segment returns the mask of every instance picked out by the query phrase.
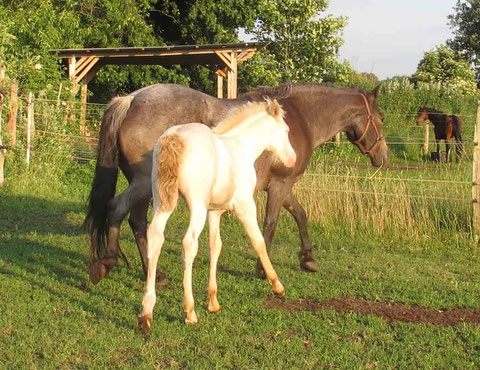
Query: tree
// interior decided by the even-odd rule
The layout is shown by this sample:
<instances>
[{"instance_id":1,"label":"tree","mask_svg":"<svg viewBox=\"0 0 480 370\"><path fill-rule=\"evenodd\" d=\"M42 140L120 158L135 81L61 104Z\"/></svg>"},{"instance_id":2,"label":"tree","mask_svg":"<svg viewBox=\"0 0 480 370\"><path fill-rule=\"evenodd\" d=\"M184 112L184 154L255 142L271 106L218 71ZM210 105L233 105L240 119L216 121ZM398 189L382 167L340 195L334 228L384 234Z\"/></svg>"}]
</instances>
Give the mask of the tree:
<instances>
[{"instance_id":1,"label":"tree","mask_svg":"<svg viewBox=\"0 0 480 370\"><path fill-rule=\"evenodd\" d=\"M475 69L477 74L477 79L480 84L480 0L472 0L466 1L458 0L454 9L456 13L448 16L449 22L454 32L454 38L447 41L447 44L470 62L471 62Z\"/></svg>"},{"instance_id":2,"label":"tree","mask_svg":"<svg viewBox=\"0 0 480 370\"><path fill-rule=\"evenodd\" d=\"M342 68L340 63L336 60L339 49L343 42L340 33L346 24L346 18L329 16L321 18L319 14L327 9L328 0L267 0L260 3L258 19L252 32L257 40L271 42L268 48L277 62L277 67L282 76L282 80L295 82L300 81L323 81L327 76L331 77L336 75Z\"/></svg>"},{"instance_id":3,"label":"tree","mask_svg":"<svg viewBox=\"0 0 480 370\"><path fill-rule=\"evenodd\" d=\"M468 63L457 55L454 51L443 45L425 53L417 68L417 70L413 76L416 81L420 83L433 83L437 82L456 90L460 93L470 95L479 93L477 92L475 74Z\"/></svg>"}]
</instances>

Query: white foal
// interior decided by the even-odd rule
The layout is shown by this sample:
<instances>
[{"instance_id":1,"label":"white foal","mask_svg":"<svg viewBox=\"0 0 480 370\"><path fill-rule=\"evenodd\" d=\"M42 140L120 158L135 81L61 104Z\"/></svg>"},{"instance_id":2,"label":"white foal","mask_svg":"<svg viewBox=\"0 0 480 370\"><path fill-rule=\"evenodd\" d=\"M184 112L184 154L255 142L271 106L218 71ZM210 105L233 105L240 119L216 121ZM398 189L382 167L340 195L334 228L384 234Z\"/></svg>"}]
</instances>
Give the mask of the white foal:
<instances>
[{"instance_id":1,"label":"white foal","mask_svg":"<svg viewBox=\"0 0 480 370\"><path fill-rule=\"evenodd\" d=\"M145 293L143 299L143 310L138 320L143 331L149 331L153 317L152 313L156 301L155 284L156 266L164 239L164 230L168 219L176 206L179 194L185 198L191 213L188 229L183 240L184 285L184 308L186 315L185 323L194 323L198 321L194 308L194 300L192 292L192 265L198 249L198 238L204 226L208 211L210 256L210 270L208 290L209 299L208 310L213 313L221 309L217 299L216 268L222 245L219 228L221 215L228 210L233 210L243 225L250 240L261 261L268 279L275 294L284 295L285 291L269 259L263 237L257 222L256 207L253 196L256 184L255 160L266 150L271 151L286 167L292 167L296 160L296 155L288 139L289 129L283 119L283 112L279 104L274 100L261 103L249 104L237 110L219 124L213 130L203 124L195 123L171 127L160 137L154 150L153 159L152 184L154 216L147 232L148 248L148 273Z\"/></svg>"}]
</instances>

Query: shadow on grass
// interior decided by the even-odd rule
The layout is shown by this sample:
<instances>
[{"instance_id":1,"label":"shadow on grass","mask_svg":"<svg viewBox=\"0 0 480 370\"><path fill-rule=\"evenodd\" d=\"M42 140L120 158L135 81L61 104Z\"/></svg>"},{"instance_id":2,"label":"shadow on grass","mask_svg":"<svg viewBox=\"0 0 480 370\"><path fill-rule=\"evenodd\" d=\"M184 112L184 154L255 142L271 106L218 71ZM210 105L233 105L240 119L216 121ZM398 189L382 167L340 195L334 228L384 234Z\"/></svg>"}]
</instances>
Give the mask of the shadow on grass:
<instances>
[{"instance_id":1,"label":"shadow on grass","mask_svg":"<svg viewBox=\"0 0 480 370\"><path fill-rule=\"evenodd\" d=\"M60 231L65 235L77 235L82 233L80 225L68 220L68 215L72 213L82 213L85 209L85 205L79 202L61 202L30 196L2 194L0 197L0 208L2 211L2 216L0 219L0 230L14 233L20 231L23 233L28 233L32 232L44 234L54 233L55 234Z\"/></svg>"},{"instance_id":2,"label":"shadow on grass","mask_svg":"<svg viewBox=\"0 0 480 370\"><path fill-rule=\"evenodd\" d=\"M78 202L61 202L29 196L6 195L0 196L0 207L2 214L0 221L0 274L37 289L45 291L51 296L63 301L68 301L70 306L78 306L99 320L113 321L116 325L132 329L136 326L133 320L123 319L107 313L109 305L132 306L132 310L136 312L138 307L109 289L93 289L88 282L87 242L85 239L85 254L78 249L84 243L78 239L82 236L81 224L83 217L84 204Z\"/></svg>"}]
</instances>

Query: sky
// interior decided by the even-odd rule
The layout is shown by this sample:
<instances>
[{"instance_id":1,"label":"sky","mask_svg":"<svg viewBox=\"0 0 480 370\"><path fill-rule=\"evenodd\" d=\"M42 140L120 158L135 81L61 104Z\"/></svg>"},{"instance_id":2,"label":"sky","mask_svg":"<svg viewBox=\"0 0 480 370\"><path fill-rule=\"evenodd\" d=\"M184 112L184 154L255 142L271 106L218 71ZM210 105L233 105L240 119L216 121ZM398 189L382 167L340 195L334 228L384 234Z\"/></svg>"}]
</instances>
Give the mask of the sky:
<instances>
[{"instance_id":1,"label":"sky","mask_svg":"<svg viewBox=\"0 0 480 370\"><path fill-rule=\"evenodd\" d=\"M447 41L452 35L447 16L454 13L455 0L330 0L330 5L326 12L321 14L322 17L327 14L348 16L348 23L344 30L344 44L340 50L340 60L348 60L358 72L373 72L381 79L398 75L410 75L415 72L418 64L424 53Z\"/></svg>"}]
</instances>

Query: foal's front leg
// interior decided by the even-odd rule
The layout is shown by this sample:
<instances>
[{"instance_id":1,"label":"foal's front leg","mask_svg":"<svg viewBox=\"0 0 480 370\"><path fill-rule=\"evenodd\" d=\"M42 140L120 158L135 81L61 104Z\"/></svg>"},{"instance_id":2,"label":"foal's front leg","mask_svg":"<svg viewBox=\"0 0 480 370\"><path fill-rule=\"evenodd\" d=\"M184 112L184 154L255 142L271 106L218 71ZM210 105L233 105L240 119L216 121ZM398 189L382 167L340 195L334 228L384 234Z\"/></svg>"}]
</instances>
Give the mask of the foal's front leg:
<instances>
[{"instance_id":1,"label":"foal's front leg","mask_svg":"<svg viewBox=\"0 0 480 370\"><path fill-rule=\"evenodd\" d=\"M235 212L244 227L247 234L255 250L258 255L267 278L273 289L274 293L281 296L285 296L285 289L280 281L279 282L278 276L272 265L268 255L264 238L258 226L257 220L256 207L254 200L252 198L238 203L235 207Z\"/></svg>"},{"instance_id":2,"label":"foal's front leg","mask_svg":"<svg viewBox=\"0 0 480 370\"><path fill-rule=\"evenodd\" d=\"M222 242L220 236L220 222L221 216L225 211L208 211L209 235L210 259L210 269L208 291L209 299L208 310L211 312L218 312L221 308L217 299L217 284L216 277L217 265L222 246Z\"/></svg>"}]
</instances>

